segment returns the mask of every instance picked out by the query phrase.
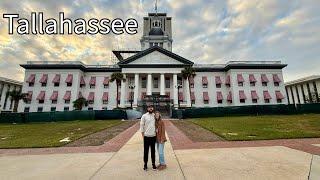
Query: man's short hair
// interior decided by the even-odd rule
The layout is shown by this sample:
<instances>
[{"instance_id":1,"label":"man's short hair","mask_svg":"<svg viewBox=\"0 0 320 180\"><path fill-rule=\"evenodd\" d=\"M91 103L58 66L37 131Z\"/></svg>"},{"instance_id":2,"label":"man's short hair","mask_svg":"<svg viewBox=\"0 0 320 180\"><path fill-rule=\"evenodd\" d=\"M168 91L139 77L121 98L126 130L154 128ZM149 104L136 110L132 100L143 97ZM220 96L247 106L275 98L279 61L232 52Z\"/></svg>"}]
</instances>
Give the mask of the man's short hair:
<instances>
[{"instance_id":1,"label":"man's short hair","mask_svg":"<svg viewBox=\"0 0 320 180\"><path fill-rule=\"evenodd\" d=\"M153 105L148 105L147 108L154 108Z\"/></svg>"}]
</instances>

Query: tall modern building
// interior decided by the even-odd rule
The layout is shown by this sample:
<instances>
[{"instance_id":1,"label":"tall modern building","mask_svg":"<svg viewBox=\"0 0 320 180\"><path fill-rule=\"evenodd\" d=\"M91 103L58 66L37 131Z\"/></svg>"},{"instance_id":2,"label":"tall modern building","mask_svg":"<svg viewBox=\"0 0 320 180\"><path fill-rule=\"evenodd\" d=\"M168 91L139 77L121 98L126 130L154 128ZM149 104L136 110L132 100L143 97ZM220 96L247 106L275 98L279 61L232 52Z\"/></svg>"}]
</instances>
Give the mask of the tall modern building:
<instances>
[{"instance_id":1,"label":"tall modern building","mask_svg":"<svg viewBox=\"0 0 320 180\"><path fill-rule=\"evenodd\" d=\"M8 94L8 92L15 90L19 91L20 90L22 89L22 85L23 83L18 81L2 77L0 77L0 112L2 111L6 111L8 112L13 111L14 106L14 102Z\"/></svg>"},{"instance_id":2,"label":"tall modern building","mask_svg":"<svg viewBox=\"0 0 320 180\"><path fill-rule=\"evenodd\" d=\"M19 112L52 111L66 111L73 110L72 102L80 97L86 98L90 104L83 109L93 110L112 109L118 105L123 108L132 107L138 109L152 103L156 108L165 112L171 108L186 107L205 107L283 104L287 103L285 87L283 81L282 69L287 66L279 61L231 61L225 64L195 64L192 59L187 59L176 53L172 52L173 41L172 18L165 13L150 13L143 20L143 34L140 40L141 46L141 51L113 51L119 62L113 65L87 65L80 62L72 61L65 62L61 61L52 62L48 61L29 62L20 65L25 69L25 77L23 85L23 91L29 94L29 101L20 105ZM125 77L119 88L119 98L117 98L117 87L115 82L110 82L111 74L115 72L122 72ZM188 81L182 77L181 71L186 67L193 67L196 72L196 76Z\"/></svg>"},{"instance_id":3,"label":"tall modern building","mask_svg":"<svg viewBox=\"0 0 320 180\"><path fill-rule=\"evenodd\" d=\"M315 103L319 103L320 101L320 75L312 75L314 76L310 76L295 80L288 82L285 83L285 86L289 104L300 104Z\"/></svg>"}]
</instances>

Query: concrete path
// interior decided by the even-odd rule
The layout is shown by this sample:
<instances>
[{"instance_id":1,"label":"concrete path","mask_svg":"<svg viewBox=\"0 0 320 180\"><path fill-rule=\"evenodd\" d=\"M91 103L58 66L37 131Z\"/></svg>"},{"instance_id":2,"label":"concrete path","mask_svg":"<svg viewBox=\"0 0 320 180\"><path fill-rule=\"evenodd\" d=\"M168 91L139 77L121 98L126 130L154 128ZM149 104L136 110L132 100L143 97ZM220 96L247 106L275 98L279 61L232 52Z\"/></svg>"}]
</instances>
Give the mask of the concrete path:
<instances>
[{"instance_id":1,"label":"concrete path","mask_svg":"<svg viewBox=\"0 0 320 180\"><path fill-rule=\"evenodd\" d=\"M319 158L314 158L312 168L311 164L312 155L304 152L281 146L249 147L222 148L200 149L189 149L173 150L170 141L166 142L165 153L168 168L163 171L152 171L150 162L148 172L142 170L143 163L142 159L143 153L143 147L140 132L136 132L122 148L118 152L100 153L85 153L63 154L55 154L3 156L0 157L0 179L28 179L32 180L41 179L77 179L81 180L94 179L175 179L254 179L270 179L274 180L283 179L308 179L309 173L311 178L319 179ZM312 170L310 173L310 166Z\"/></svg>"},{"instance_id":2,"label":"concrete path","mask_svg":"<svg viewBox=\"0 0 320 180\"><path fill-rule=\"evenodd\" d=\"M178 163L171 145L170 141L167 142L165 146L165 155L168 166L167 170L161 171L153 171L151 168L151 162L149 156L149 163L148 165L149 169L147 172L143 171L143 147L141 133L138 131L113 157L110 161L106 164L94 175L92 179L162 179L166 180L169 179L174 179L178 180L180 179L184 179L183 175Z\"/></svg>"},{"instance_id":3,"label":"concrete path","mask_svg":"<svg viewBox=\"0 0 320 180\"><path fill-rule=\"evenodd\" d=\"M316 155L314 155L312 159L311 167L310 172L310 178L308 179L313 180L319 180L320 178L320 156Z\"/></svg>"}]
</instances>

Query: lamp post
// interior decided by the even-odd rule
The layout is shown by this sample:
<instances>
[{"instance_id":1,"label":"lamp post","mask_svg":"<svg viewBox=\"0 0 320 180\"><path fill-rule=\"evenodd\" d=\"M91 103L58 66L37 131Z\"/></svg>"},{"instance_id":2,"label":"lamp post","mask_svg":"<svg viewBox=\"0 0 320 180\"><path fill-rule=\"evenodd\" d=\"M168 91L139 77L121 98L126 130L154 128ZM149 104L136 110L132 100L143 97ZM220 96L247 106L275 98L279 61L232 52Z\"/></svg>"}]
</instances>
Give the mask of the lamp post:
<instances>
[{"instance_id":1,"label":"lamp post","mask_svg":"<svg viewBox=\"0 0 320 180\"><path fill-rule=\"evenodd\" d=\"M132 96L133 90L135 87L135 85L131 84L129 86L130 91L131 90L130 96L130 100L131 110L133 106L133 97Z\"/></svg>"},{"instance_id":2,"label":"lamp post","mask_svg":"<svg viewBox=\"0 0 320 180\"><path fill-rule=\"evenodd\" d=\"M179 89L182 88L182 84L179 84L175 87L177 88L178 98L178 109L180 109L180 105L179 94Z\"/></svg>"}]
</instances>

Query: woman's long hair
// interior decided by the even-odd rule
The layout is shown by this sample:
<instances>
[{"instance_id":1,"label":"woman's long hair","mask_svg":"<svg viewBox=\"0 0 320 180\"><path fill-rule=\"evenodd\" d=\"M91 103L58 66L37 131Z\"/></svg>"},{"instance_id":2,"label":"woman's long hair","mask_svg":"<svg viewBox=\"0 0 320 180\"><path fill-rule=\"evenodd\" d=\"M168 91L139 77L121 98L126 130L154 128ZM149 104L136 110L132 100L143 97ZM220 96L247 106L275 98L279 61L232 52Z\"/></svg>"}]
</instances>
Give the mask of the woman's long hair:
<instances>
[{"instance_id":1,"label":"woman's long hair","mask_svg":"<svg viewBox=\"0 0 320 180\"><path fill-rule=\"evenodd\" d=\"M156 119L155 124L156 128L158 128L159 123L162 119L161 114L159 111L156 111L155 114L159 113L157 114L159 114L159 118L156 118L155 116L155 121Z\"/></svg>"}]
</instances>

